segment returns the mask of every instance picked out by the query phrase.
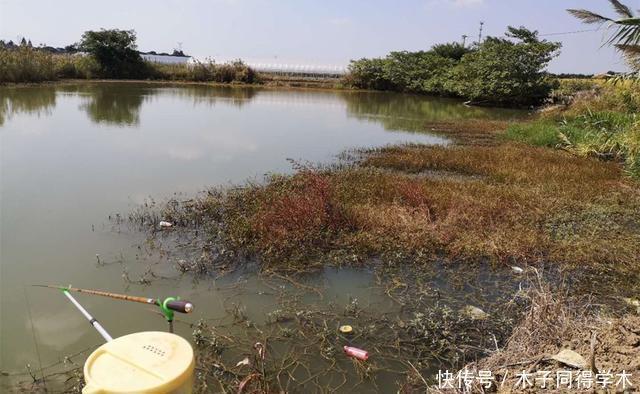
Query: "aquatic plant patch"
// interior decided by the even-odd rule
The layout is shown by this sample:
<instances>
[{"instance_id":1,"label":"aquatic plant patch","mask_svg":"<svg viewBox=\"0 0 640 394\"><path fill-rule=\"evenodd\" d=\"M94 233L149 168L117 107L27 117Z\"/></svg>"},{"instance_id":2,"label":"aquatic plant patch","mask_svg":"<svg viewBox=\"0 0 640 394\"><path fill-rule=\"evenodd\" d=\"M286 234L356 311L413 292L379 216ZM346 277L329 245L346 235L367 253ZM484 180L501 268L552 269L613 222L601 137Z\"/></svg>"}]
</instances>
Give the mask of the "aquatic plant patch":
<instances>
[{"instance_id":1,"label":"aquatic plant patch","mask_svg":"<svg viewBox=\"0 0 640 394\"><path fill-rule=\"evenodd\" d=\"M626 177L619 165L576 156L562 151L508 143L492 147L475 146L437 147L416 145L400 146L364 151L362 160L352 165L320 168L300 167L292 176L272 176L261 183L225 190L212 190L185 204L173 202L157 215L184 228L197 228L210 240L209 245L219 243L230 250L255 255L267 266L308 265L322 260L348 255L351 262L362 262L375 256L396 262L418 255L436 259L442 257L452 260L489 260L501 263L517 261L528 263L549 262L571 266L607 267L612 264L638 273L637 259L640 254L640 233L638 226L640 207L640 193L636 182ZM142 214L141 222L155 220Z\"/></svg>"}]
</instances>

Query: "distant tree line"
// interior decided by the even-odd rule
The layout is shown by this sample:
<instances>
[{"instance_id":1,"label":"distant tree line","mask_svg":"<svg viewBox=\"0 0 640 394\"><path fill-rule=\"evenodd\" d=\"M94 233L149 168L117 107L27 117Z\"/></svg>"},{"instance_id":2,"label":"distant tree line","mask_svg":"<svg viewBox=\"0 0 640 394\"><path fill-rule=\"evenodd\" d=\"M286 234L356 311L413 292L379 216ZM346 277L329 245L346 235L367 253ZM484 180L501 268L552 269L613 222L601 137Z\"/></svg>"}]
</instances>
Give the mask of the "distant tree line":
<instances>
[{"instance_id":1,"label":"distant tree line","mask_svg":"<svg viewBox=\"0 0 640 394\"><path fill-rule=\"evenodd\" d=\"M31 40L23 37L18 44L11 40L6 41L0 39L0 49L11 50L16 50L22 47L32 48L35 50L47 52L55 54L73 54L79 52L79 43L76 43L62 47L55 47L44 44L40 44L36 46L33 45ZM185 54L183 50L175 49L170 53L164 52L157 53L159 52L153 51L145 52L139 51L140 54L147 54L165 56L189 57L189 55ZM132 30L125 31L115 29L117 30L103 30L103 32L126 32L134 36L134 42L135 40L135 32Z\"/></svg>"},{"instance_id":2,"label":"distant tree line","mask_svg":"<svg viewBox=\"0 0 640 394\"><path fill-rule=\"evenodd\" d=\"M0 41L0 82L38 82L64 78L83 79L105 78L110 79L141 79L230 83L254 83L259 80L255 71L239 60L230 63L218 64L212 61L193 64L179 64L167 65L148 62L143 59L137 48L135 31L114 29L113 30L88 31L83 34L79 43L62 48L56 48L45 46L34 47L31 42L24 39L19 43ZM173 56L186 56L182 50L173 50ZM163 52L158 55L168 55Z\"/></svg>"},{"instance_id":3,"label":"distant tree line","mask_svg":"<svg viewBox=\"0 0 640 394\"><path fill-rule=\"evenodd\" d=\"M170 54L165 52L161 52L159 53L155 51L143 52L138 52L141 54L157 55L162 56L168 56L185 57L189 57L189 55L187 55L181 50L174 49L172 53Z\"/></svg>"},{"instance_id":4,"label":"distant tree line","mask_svg":"<svg viewBox=\"0 0 640 394\"><path fill-rule=\"evenodd\" d=\"M590 79L594 77L594 74L571 73L551 73L550 75L556 78L563 79Z\"/></svg>"},{"instance_id":5,"label":"distant tree line","mask_svg":"<svg viewBox=\"0 0 640 394\"><path fill-rule=\"evenodd\" d=\"M557 55L562 44L539 39L536 31L531 31L523 27L518 28L508 27L506 38L488 37L482 42L468 48L458 43L437 44L427 51L407 52L392 52L384 58L362 59L351 62L346 83L359 88L459 97L478 104L494 104L512 106L539 104L546 98L557 83L545 70L550 61Z\"/></svg>"}]
</instances>

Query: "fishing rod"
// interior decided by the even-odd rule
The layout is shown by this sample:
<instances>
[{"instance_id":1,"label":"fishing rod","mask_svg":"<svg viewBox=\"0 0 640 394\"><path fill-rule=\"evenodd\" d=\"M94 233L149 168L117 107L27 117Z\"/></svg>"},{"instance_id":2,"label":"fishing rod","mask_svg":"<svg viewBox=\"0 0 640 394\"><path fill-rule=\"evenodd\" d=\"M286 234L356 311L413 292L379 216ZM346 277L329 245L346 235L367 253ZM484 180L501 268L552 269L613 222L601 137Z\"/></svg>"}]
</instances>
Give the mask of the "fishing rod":
<instances>
[{"instance_id":1,"label":"fishing rod","mask_svg":"<svg viewBox=\"0 0 640 394\"><path fill-rule=\"evenodd\" d=\"M100 324L96 319L95 320L69 292L75 292L101 296L109 298L158 306L169 325L169 332L173 333L173 328L174 312L185 313L191 313L194 309L192 302L181 300L177 297L168 297L163 300L159 298L155 299L153 298L134 296L90 289L75 288L71 286L34 285L32 286L57 289L62 291L63 293L89 321L92 325L103 337L107 342L113 339Z\"/></svg>"}]
</instances>

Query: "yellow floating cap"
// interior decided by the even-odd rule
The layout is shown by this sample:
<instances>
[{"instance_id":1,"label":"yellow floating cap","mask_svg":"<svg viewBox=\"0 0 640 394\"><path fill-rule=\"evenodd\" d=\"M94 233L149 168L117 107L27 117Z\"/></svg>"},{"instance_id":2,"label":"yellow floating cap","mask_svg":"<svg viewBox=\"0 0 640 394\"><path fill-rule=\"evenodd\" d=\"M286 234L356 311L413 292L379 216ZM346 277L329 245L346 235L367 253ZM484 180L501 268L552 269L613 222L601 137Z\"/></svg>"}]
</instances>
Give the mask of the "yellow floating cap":
<instances>
[{"instance_id":1,"label":"yellow floating cap","mask_svg":"<svg viewBox=\"0 0 640 394\"><path fill-rule=\"evenodd\" d=\"M195 364L193 350L190 344L180 336L164 332L140 332L117 338L101 346L90 355L84 366L84 376L86 384L82 394L109 393L190 393L192 389L194 368Z\"/></svg>"},{"instance_id":2,"label":"yellow floating cap","mask_svg":"<svg viewBox=\"0 0 640 394\"><path fill-rule=\"evenodd\" d=\"M353 332L353 327L350 325L343 325L339 327L339 331L344 334L349 334Z\"/></svg>"}]
</instances>

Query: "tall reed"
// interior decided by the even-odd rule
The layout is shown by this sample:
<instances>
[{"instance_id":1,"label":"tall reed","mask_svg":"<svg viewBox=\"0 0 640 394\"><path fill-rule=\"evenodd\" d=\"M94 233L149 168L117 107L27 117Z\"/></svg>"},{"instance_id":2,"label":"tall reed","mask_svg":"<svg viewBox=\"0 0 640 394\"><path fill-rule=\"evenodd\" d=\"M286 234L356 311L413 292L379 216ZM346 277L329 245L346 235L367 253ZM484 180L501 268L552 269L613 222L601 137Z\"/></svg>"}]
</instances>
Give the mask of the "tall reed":
<instances>
[{"instance_id":1,"label":"tall reed","mask_svg":"<svg viewBox=\"0 0 640 394\"><path fill-rule=\"evenodd\" d=\"M35 48L26 46L22 46L16 49L0 49L0 83L39 82L56 80L60 78L68 78L85 79L97 77L99 69L92 57L78 55L54 54Z\"/></svg>"}]
</instances>

